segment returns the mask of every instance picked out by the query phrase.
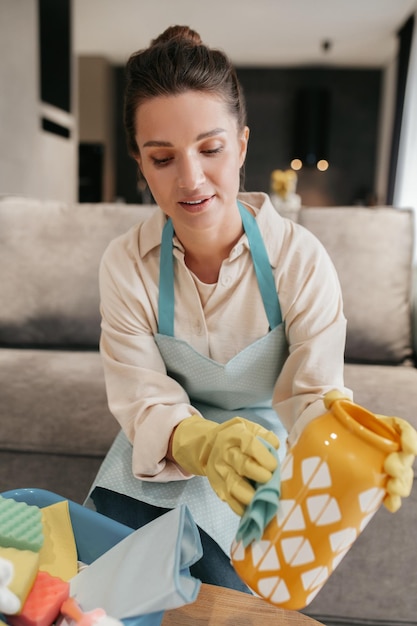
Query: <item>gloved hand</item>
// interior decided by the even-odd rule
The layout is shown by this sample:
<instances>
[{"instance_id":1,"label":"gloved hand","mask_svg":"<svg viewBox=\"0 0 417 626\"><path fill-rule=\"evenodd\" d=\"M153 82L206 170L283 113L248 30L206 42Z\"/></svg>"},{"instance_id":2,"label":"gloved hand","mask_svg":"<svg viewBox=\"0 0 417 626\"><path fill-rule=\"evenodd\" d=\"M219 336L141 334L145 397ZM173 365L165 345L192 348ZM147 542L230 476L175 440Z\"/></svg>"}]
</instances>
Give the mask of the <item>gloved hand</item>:
<instances>
[{"instance_id":1,"label":"gloved hand","mask_svg":"<svg viewBox=\"0 0 417 626\"><path fill-rule=\"evenodd\" d=\"M417 454L417 433L410 423L401 418L378 415L377 417L395 429L399 434L401 438L401 450L388 455L384 464L384 469L390 477L386 487L387 494L383 502L384 506L391 512L395 512L401 507L401 497L409 497L413 483L413 470L412 466Z\"/></svg>"},{"instance_id":2,"label":"gloved hand","mask_svg":"<svg viewBox=\"0 0 417 626\"><path fill-rule=\"evenodd\" d=\"M270 479L277 466L277 461L274 456L259 439L260 437L267 441L275 448L279 448L279 440L274 433L253 422L240 417L236 417L221 424L194 415L180 422L173 433L171 454L175 462L187 472L197 475L205 475L219 498L227 503L237 515L241 516L256 491L249 481L264 483Z\"/></svg>"}]
</instances>

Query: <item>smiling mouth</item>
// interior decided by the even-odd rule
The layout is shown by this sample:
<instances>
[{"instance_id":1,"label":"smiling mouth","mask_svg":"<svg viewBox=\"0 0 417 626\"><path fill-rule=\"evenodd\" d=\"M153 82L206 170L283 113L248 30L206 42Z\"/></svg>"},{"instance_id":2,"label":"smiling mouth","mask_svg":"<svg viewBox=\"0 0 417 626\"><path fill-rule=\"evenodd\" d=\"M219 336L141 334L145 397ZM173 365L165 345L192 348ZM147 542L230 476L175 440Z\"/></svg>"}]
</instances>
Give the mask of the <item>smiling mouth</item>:
<instances>
[{"instance_id":1,"label":"smiling mouth","mask_svg":"<svg viewBox=\"0 0 417 626\"><path fill-rule=\"evenodd\" d=\"M206 197L208 198L204 198L193 200L189 200L179 201L179 204L183 207L189 210L198 210L206 206L208 202L213 198L211 197Z\"/></svg>"}]
</instances>

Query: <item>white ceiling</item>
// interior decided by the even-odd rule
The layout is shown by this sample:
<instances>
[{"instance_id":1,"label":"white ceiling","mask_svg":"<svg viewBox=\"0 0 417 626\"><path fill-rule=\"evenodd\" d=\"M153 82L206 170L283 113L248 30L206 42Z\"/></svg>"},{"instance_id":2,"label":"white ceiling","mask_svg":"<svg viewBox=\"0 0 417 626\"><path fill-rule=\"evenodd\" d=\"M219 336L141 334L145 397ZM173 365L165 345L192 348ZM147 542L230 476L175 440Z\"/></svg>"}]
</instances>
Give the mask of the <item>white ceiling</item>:
<instances>
[{"instance_id":1,"label":"white ceiling","mask_svg":"<svg viewBox=\"0 0 417 626\"><path fill-rule=\"evenodd\" d=\"M131 53L148 45L151 39L172 24L186 24L197 30L206 44L224 49L235 64L278 66L317 64L345 66L383 67L396 55L396 32L410 15L417 10L417 0L74 0L74 46L77 55L97 55L107 57L112 63L123 64ZM322 50L323 40L330 40L333 44L327 52Z\"/></svg>"}]
</instances>

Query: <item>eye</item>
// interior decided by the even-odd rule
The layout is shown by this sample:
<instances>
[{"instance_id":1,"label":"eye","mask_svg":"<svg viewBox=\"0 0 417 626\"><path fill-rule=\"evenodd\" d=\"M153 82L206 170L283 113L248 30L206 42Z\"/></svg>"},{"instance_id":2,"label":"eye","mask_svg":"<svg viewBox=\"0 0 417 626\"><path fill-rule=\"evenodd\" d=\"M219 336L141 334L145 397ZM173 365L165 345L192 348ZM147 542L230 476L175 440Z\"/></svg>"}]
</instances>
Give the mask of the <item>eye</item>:
<instances>
[{"instance_id":1,"label":"eye","mask_svg":"<svg viewBox=\"0 0 417 626\"><path fill-rule=\"evenodd\" d=\"M216 146L218 147L211 148L207 148L202 150L202 153L207 155L209 156L218 154L222 152L223 150L223 146Z\"/></svg>"},{"instance_id":2,"label":"eye","mask_svg":"<svg viewBox=\"0 0 417 626\"><path fill-rule=\"evenodd\" d=\"M159 158L155 157L151 157L153 164L157 167L163 167L167 165L171 162L173 157L167 156L168 157Z\"/></svg>"}]
</instances>

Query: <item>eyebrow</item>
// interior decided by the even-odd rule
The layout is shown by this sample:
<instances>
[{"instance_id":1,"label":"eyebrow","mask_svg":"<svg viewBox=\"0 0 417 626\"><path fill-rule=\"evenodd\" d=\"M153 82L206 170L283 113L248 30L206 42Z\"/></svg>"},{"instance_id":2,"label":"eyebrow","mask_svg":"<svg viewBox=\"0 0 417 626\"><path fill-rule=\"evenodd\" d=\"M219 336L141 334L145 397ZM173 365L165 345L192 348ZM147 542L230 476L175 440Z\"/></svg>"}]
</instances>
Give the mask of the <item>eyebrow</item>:
<instances>
[{"instance_id":1,"label":"eyebrow","mask_svg":"<svg viewBox=\"0 0 417 626\"><path fill-rule=\"evenodd\" d=\"M215 128L215 129L199 134L196 139L198 141L218 135L226 132L226 130L221 128ZM172 143L165 141L154 140L150 140L145 143L142 147L173 147Z\"/></svg>"}]
</instances>

